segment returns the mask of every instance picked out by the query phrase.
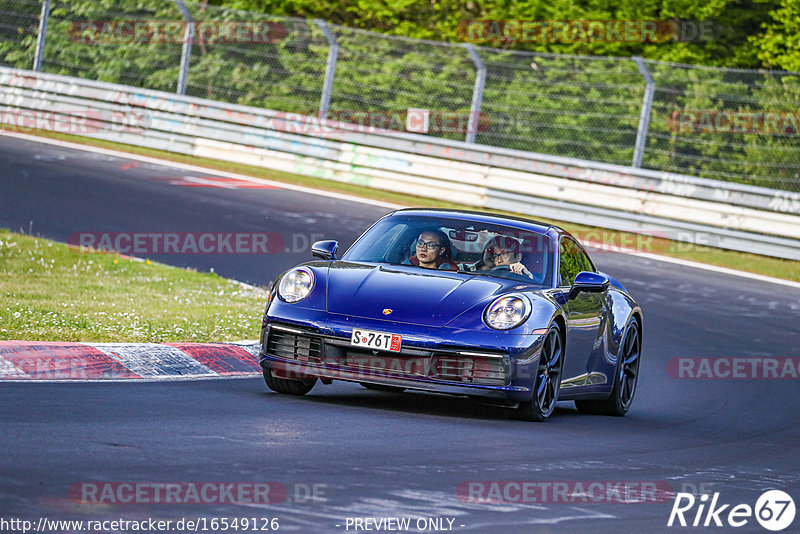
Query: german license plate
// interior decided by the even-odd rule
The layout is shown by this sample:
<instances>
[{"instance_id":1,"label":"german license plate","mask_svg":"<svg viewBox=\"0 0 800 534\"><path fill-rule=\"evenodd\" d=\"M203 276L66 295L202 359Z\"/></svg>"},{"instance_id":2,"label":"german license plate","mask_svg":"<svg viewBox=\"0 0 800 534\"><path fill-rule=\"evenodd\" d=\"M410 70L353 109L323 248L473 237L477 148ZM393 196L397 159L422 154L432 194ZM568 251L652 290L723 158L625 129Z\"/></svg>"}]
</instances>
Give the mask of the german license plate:
<instances>
[{"instance_id":1,"label":"german license plate","mask_svg":"<svg viewBox=\"0 0 800 534\"><path fill-rule=\"evenodd\" d=\"M395 352L401 351L401 343L402 339L401 335L358 329L353 329L351 339L351 345L359 347Z\"/></svg>"}]
</instances>

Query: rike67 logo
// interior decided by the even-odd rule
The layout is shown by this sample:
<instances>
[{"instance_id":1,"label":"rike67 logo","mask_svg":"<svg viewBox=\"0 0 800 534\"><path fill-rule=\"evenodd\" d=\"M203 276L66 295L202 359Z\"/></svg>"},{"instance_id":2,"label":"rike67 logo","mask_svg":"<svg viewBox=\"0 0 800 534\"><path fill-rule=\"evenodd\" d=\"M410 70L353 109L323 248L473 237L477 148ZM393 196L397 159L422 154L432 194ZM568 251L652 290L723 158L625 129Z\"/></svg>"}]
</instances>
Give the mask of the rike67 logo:
<instances>
[{"instance_id":1,"label":"rike67 logo","mask_svg":"<svg viewBox=\"0 0 800 534\"><path fill-rule=\"evenodd\" d=\"M720 494L715 492L710 498L708 494L703 494L698 497L690 493L677 492L667 526L680 526L705 527L714 526L721 527L725 526L737 528L747 525L754 517L763 528L772 531L781 531L789 527L795 519L796 508L792 497L785 492L778 490L768 490L760 496L753 507L748 504L720 504L719 500Z\"/></svg>"}]
</instances>

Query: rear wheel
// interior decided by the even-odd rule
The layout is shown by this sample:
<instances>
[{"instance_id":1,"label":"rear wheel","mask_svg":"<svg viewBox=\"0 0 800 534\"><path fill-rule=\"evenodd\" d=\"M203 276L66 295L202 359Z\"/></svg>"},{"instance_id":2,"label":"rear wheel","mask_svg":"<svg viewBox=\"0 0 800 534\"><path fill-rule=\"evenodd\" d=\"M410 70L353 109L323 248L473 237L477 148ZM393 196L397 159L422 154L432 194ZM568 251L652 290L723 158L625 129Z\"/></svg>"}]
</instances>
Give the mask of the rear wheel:
<instances>
[{"instance_id":1,"label":"rear wheel","mask_svg":"<svg viewBox=\"0 0 800 534\"><path fill-rule=\"evenodd\" d=\"M617 360L617 365L613 390L609 398L605 400L575 400L576 408L583 413L604 415L623 416L627 413L633 401L638 380L641 348L641 335L638 323L635 319L631 319L626 330L625 336L621 344Z\"/></svg>"},{"instance_id":2,"label":"rear wheel","mask_svg":"<svg viewBox=\"0 0 800 534\"><path fill-rule=\"evenodd\" d=\"M553 414L560 389L560 385L564 356L562 339L558 325L552 324L549 329L544 341L537 370L533 398L529 401L522 403L516 408L506 411L509 416L516 419L531 421L545 421Z\"/></svg>"},{"instance_id":3,"label":"rear wheel","mask_svg":"<svg viewBox=\"0 0 800 534\"><path fill-rule=\"evenodd\" d=\"M280 378L273 376L270 369L264 368L263 374L267 387L271 390L282 394L299 395L304 395L310 391L314 386L317 380L316 378L311 379L295 380Z\"/></svg>"}]
</instances>

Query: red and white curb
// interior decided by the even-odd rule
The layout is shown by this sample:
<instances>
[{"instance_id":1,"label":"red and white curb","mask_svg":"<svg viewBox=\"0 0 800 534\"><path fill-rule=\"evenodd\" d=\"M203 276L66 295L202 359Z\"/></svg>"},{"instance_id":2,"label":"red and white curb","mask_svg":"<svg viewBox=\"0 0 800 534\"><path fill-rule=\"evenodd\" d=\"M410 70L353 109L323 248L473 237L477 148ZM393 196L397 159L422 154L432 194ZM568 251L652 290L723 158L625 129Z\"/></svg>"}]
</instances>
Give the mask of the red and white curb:
<instances>
[{"instance_id":1,"label":"red and white curb","mask_svg":"<svg viewBox=\"0 0 800 534\"><path fill-rule=\"evenodd\" d=\"M0 381L75 381L166 380L256 376L261 374L261 369L257 361L259 350L258 343L245 342L241 343L75 343L16 341L0 341Z\"/></svg>"}]
</instances>

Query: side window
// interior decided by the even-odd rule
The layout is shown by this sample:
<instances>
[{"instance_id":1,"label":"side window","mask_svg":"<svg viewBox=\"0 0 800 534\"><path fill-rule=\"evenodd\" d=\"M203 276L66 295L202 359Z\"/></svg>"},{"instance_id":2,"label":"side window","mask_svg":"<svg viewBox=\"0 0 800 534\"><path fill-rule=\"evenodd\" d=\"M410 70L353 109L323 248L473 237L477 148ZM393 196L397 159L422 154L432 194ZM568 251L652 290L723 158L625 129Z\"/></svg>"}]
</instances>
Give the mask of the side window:
<instances>
[{"instance_id":1,"label":"side window","mask_svg":"<svg viewBox=\"0 0 800 534\"><path fill-rule=\"evenodd\" d=\"M581 270L584 271L595 272L595 268L594 268L590 259L582 249L578 248L577 249L582 259L582 266Z\"/></svg>"},{"instance_id":2,"label":"side window","mask_svg":"<svg viewBox=\"0 0 800 534\"><path fill-rule=\"evenodd\" d=\"M560 248L560 275L561 281L559 285L564 286L571 285L576 275L582 271L593 271L592 265L588 257L572 239L565 237L561 239Z\"/></svg>"}]
</instances>

